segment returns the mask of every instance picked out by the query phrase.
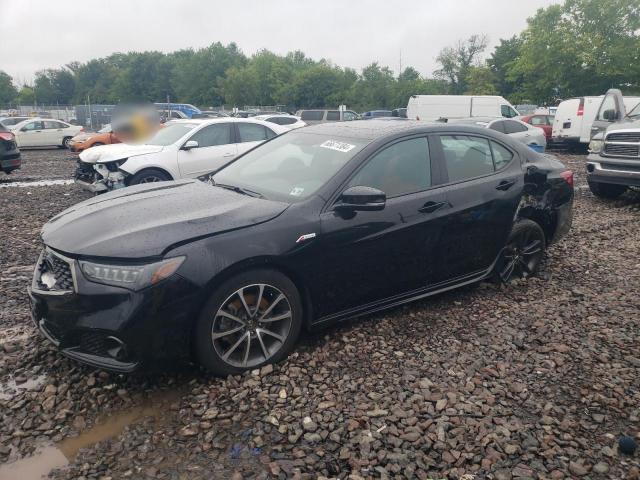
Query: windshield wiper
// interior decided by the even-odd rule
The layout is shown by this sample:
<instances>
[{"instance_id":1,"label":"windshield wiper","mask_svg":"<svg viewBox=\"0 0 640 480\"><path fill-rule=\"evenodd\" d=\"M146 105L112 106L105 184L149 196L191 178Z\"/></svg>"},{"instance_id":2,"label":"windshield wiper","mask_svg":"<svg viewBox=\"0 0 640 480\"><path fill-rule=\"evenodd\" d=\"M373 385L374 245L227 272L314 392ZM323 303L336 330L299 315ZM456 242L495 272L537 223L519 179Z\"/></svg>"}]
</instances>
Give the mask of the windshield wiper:
<instances>
[{"instance_id":1,"label":"windshield wiper","mask_svg":"<svg viewBox=\"0 0 640 480\"><path fill-rule=\"evenodd\" d=\"M237 186L230 185L224 184L216 183L213 185L230 190L240 194L258 198L266 198L258 192L253 191L248 189Z\"/></svg>"}]
</instances>

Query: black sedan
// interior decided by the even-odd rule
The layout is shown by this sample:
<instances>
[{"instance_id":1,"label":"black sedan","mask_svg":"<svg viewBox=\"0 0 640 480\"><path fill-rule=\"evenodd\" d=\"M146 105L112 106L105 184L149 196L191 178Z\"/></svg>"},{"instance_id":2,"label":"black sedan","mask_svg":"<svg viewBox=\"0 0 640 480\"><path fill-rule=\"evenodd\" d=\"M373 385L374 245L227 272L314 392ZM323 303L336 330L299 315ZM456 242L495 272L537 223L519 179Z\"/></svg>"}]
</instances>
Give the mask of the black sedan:
<instances>
[{"instance_id":1,"label":"black sedan","mask_svg":"<svg viewBox=\"0 0 640 480\"><path fill-rule=\"evenodd\" d=\"M547 246L560 238L571 228L574 176L551 156L541 155L500 133L474 127L371 120L317 125L283 134L244 154L205 181L189 180L133 186L80 203L52 218L42 229L43 251L37 264L30 293L33 318L42 332L68 356L94 366L125 372L166 359L194 358L216 374L236 373L280 360L292 349L302 328L313 329L344 318L358 316L494 277L505 280L534 274Z\"/></svg>"},{"instance_id":2,"label":"black sedan","mask_svg":"<svg viewBox=\"0 0 640 480\"><path fill-rule=\"evenodd\" d=\"M10 130L0 123L0 171L8 174L21 167L21 155L16 143L14 134Z\"/></svg>"}]
</instances>

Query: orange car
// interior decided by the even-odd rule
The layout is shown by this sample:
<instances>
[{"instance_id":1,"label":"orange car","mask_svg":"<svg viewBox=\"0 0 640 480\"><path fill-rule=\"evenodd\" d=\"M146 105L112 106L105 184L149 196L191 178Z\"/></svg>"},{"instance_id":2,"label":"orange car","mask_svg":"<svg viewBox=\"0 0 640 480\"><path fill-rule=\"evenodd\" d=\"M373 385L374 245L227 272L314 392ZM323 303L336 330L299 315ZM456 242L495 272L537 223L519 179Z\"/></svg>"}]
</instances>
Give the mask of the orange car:
<instances>
[{"instance_id":1,"label":"orange car","mask_svg":"<svg viewBox=\"0 0 640 480\"><path fill-rule=\"evenodd\" d=\"M81 152L93 146L120 143L122 142L114 135L110 125L107 125L96 133L92 133L82 132L71 139L69 143L69 149L74 152Z\"/></svg>"}]
</instances>

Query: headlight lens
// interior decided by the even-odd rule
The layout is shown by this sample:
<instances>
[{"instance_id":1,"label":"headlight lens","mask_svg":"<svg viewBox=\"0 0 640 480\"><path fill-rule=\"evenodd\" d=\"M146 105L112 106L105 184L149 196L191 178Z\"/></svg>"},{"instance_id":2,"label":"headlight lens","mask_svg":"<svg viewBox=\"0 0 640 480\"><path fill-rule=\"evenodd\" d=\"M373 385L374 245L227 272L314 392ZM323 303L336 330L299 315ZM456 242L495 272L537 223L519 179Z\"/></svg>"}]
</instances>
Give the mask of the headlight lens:
<instances>
[{"instance_id":1,"label":"headlight lens","mask_svg":"<svg viewBox=\"0 0 640 480\"><path fill-rule=\"evenodd\" d=\"M136 291L155 284L167 278L177 271L184 261L186 257L182 256L168 259L162 261L144 265L125 265L101 264L85 261L80 261L80 265L83 273L92 282L122 287Z\"/></svg>"},{"instance_id":2,"label":"headlight lens","mask_svg":"<svg viewBox=\"0 0 640 480\"><path fill-rule=\"evenodd\" d=\"M600 153L602 149L603 143L603 141L598 139L593 139L589 144L589 151L592 153Z\"/></svg>"}]
</instances>

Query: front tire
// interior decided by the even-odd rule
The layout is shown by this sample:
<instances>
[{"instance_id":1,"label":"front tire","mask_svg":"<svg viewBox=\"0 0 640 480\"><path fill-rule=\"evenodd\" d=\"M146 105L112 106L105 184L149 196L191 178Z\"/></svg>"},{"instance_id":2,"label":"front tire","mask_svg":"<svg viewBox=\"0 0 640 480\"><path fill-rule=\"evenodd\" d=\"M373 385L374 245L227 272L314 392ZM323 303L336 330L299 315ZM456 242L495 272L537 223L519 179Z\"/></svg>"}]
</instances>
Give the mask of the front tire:
<instances>
[{"instance_id":1,"label":"front tire","mask_svg":"<svg viewBox=\"0 0 640 480\"><path fill-rule=\"evenodd\" d=\"M129 181L128 185L135 185L145 183L150 183L173 180L166 172L158 169L147 169L133 175Z\"/></svg>"},{"instance_id":2,"label":"front tire","mask_svg":"<svg viewBox=\"0 0 640 480\"><path fill-rule=\"evenodd\" d=\"M303 309L299 292L291 280L281 273L271 270L252 270L233 277L226 281L215 290L199 315L196 328L195 347L197 358L202 365L216 375L226 376L257 368L270 363L275 363L285 358L295 345L303 323Z\"/></svg>"},{"instance_id":3,"label":"front tire","mask_svg":"<svg viewBox=\"0 0 640 480\"><path fill-rule=\"evenodd\" d=\"M598 182L588 181L588 185L591 192L596 196L600 198L609 199L614 199L625 193L628 187L624 185L602 183Z\"/></svg>"},{"instance_id":4,"label":"front tire","mask_svg":"<svg viewBox=\"0 0 640 480\"><path fill-rule=\"evenodd\" d=\"M527 219L521 219L513 227L506 245L496 266L496 274L499 280L506 283L515 278L526 278L535 274L539 268L546 246L546 241L544 232L540 226L534 221Z\"/></svg>"},{"instance_id":5,"label":"front tire","mask_svg":"<svg viewBox=\"0 0 640 480\"><path fill-rule=\"evenodd\" d=\"M68 137L64 137L62 143L61 147L67 149L69 149L69 144L72 137L66 136Z\"/></svg>"}]
</instances>

